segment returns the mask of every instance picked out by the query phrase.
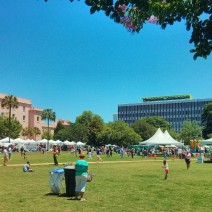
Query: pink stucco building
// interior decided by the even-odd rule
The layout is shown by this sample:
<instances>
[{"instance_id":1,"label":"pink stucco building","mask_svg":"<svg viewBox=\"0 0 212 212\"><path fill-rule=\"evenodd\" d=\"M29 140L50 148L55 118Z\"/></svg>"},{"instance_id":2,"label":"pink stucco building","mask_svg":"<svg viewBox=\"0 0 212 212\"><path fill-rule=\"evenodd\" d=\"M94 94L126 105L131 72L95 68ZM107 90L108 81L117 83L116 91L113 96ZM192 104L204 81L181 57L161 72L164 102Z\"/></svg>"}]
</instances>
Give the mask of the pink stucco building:
<instances>
[{"instance_id":1,"label":"pink stucco building","mask_svg":"<svg viewBox=\"0 0 212 212\"><path fill-rule=\"evenodd\" d=\"M32 128L35 127L39 128L41 131L41 133L48 128L47 123L43 122L41 118L41 116L43 109L39 108L36 108L32 107L32 101L29 99L22 98L18 97L16 97L18 101L19 107L16 109L12 109L12 116L18 120L22 125L23 128L30 127ZM0 92L0 114L1 116L5 116L9 113L8 109L4 108L1 107L1 102L4 97L9 95L5 94L1 94ZM70 123L70 121L58 120L50 124L50 130L53 135L53 133L58 121L62 121L60 122L64 125L69 125ZM36 140L40 140L42 135L42 134L36 136ZM22 137L21 134L20 137Z\"/></svg>"}]
</instances>

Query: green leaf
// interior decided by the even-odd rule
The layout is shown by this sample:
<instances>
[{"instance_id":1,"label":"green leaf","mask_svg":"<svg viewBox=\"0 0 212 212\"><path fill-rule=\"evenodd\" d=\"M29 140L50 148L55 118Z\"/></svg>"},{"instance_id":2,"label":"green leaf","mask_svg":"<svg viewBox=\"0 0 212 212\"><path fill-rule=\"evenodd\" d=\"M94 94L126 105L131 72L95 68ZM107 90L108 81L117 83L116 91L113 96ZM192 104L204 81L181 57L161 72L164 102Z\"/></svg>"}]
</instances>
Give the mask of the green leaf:
<instances>
[{"instance_id":1,"label":"green leaf","mask_svg":"<svg viewBox=\"0 0 212 212\"><path fill-rule=\"evenodd\" d=\"M94 4L92 0L85 0L86 5L91 6L95 5Z\"/></svg>"},{"instance_id":2,"label":"green leaf","mask_svg":"<svg viewBox=\"0 0 212 212\"><path fill-rule=\"evenodd\" d=\"M96 5L93 5L90 9L90 13L92 14L96 12L97 9Z\"/></svg>"}]
</instances>

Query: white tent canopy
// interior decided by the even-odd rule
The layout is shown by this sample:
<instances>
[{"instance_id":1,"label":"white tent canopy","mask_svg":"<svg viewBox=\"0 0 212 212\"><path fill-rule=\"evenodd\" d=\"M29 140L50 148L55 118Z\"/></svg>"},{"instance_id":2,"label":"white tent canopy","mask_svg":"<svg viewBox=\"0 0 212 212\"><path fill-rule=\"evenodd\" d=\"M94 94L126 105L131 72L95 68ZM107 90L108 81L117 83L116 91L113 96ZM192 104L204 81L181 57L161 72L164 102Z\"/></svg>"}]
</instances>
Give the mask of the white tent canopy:
<instances>
[{"instance_id":1,"label":"white tent canopy","mask_svg":"<svg viewBox=\"0 0 212 212\"><path fill-rule=\"evenodd\" d=\"M72 145L76 145L76 142L72 141L71 140L70 145L74 146Z\"/></svg>"},{"instance_id":2,"label":"white tent canopy","mask_svg":"<svg viewBox=\"0 0 212 212\"><path fill-rule=\"evenodd\" d=\"M0 142L4 143L8 143L9 141L9 137L7 137L1 140L0 141ZM15 139L10 138L10 142L11 142Z\"/></svg>"},{"instance_id":3,"label":"white tent canopy","mask_svg":"<svg viewBox=\"0 0 212 212\"><path fill-rule=\"evenodd\" d=\"M152 137L145 141L140 143L142 145L171 145L182 146L182 143L179 142L172 138L170 134L169 134L167 130L166 130L164 134L159 127L158 129L154 135Z\"/></svg>"},{"instance_id":4,"label":"white tent canopy","mask_svg":"<svg viewBox=\"0 0 212 212\"><path fill-rule=\"evenodd\" d=\"M72 145L71 144L71 142L67 140L62 143L68 146Z\"/></svg>"},{"instance_id":5,"label":"white tent canopy","mask_svg":"<svg viewBox=\"0 0 212 212\"><path fill-rule=\"evenodd\" d=\"M205 145L212 145L212 138L208 139L200 141L200 144L204 146Z\"/></svg>"},{"instance_id":6,"label":"white tent canopy","mask_svg":"<svg viewBox=\"0 0 212 212\"><path fill-rule=\"evenodd\" d=\"M77 146L84 146L85 144L86 143L82 143L80 140L78 143L77 141Z\"/></svg>"}]
</instances>

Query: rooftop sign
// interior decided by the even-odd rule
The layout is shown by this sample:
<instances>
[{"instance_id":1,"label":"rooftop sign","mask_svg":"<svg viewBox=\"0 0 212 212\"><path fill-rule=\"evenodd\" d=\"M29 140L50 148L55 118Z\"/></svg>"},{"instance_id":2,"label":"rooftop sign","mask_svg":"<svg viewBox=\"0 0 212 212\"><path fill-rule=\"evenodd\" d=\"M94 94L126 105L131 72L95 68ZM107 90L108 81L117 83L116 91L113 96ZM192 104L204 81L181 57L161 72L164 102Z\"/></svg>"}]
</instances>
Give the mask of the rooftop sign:
<instances>
[{"instance_id":1,"label":"rooftop sign","mask_svg":"<svg viewBox=\"0 0 212 212\"><path fill-rule=\"evenodd\" d=\"M143 102L159 101L175 100L184 99L192 99L192 95L190 94L186 94L184 95L180 95L164 96L152 97L142 98Z\"/></svg>"}]
</instances>

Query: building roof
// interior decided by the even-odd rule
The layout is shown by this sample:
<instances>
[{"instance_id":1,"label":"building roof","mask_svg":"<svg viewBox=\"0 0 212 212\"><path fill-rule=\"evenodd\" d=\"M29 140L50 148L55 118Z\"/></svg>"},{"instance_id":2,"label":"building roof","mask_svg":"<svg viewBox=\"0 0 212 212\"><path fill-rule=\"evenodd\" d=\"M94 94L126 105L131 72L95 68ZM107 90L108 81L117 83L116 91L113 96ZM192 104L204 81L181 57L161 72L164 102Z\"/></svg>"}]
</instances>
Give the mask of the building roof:
<instances>
[{"instance_id":1,"label":"building roof","mask_svg":"<svg viewBox=\"0 0 212 212\"><path fill-rule=\"evenodd\" d=\"M142 98L143 102L158 101L163 101L172 100L187 99L192 99L192 95L190 94L185 94L183 95L178 95L164 96L150 97Z\"/></svg>"}]
</instances>

